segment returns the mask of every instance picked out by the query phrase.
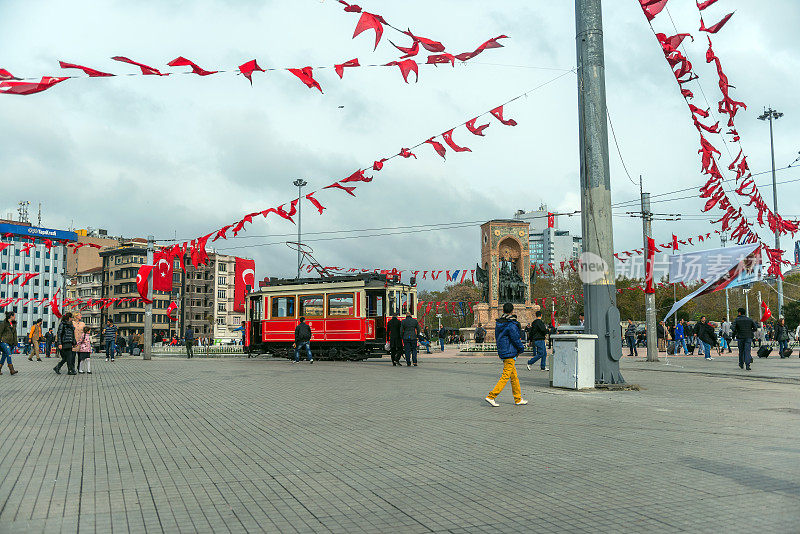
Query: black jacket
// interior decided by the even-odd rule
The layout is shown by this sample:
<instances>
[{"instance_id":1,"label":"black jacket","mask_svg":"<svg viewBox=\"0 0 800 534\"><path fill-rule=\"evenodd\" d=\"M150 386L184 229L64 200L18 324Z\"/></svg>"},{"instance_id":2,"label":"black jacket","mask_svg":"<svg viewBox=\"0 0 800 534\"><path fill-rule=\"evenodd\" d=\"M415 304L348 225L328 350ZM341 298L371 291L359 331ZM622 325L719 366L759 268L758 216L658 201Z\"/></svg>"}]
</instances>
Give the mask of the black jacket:
<instances>
[{"instance_id":1,"label":"black jacket","mask_svg":"<svg viewBox=\"0 0 800 534\"><path fill-rule=\"evenodd\" d=\"M416 340L420 330L418 321L412 317L406 317L401 323L401 328L402 338L405 340Z\"/></svg>"},{"instance_id":2,"label":"black jacket","mask_svg":"<svg viewBox=\"0 0 800 534\"><path fill-rule=\"evenodd\" d=\"M11 324L5 319L0 325L0 341L8 344L13 351L14 347L17 345L18 339L17 341L16 326Z\"/></svg>"},{"instance_id":3,"label":"black jacket","mask_svg":"<svg viewBox=\"0 0 800 534\"><path fill-rule=\"evenodd\" d=\"M788 341L789 339L788 331L786 327L779 324L775 326L775 341Z\"/></svg>"},{"instance_id":4,"label":"black jacket","mask_svg":"<svg viewBox=\"0 0 800 534\"><path fill-rule=\"evenodd\" d=\"M401 321L396 317L392 317L387 324L387 336L389 341L399 341L401 338Z\"/></svg>"},{"instance_id":5,"label":"black jacket","mask_svg":"<svg viewBox=\"0 0 800 534\"><path fill-rule=\"evenodd\" d=\"M74 326L71 322L61 321L58 327L56 338L57 338L57 344L60 345L65 349L72 348L76 344Z\"/></svg>"},{"instance_id":6,"label":"black jacket","mask_svg":"<svg viewBox=\"0 0 800 534\"><path fill-rule=\"evenodd\" d=\"M715 332L713 328L707 323L698 322L695 327L695 333L699 339L703 342L716 347L717 341L717 337Z\"/></svg>"},{"instance_id":7,"label":"black jacket","mask_svg":"<svg viewBox=\"0 0 800 534\"><path fill-rule=\"evenodd\" d=\"M665 329L663 325L659 323L658 325L657 323L657 339L661 339L665 338Z\"/></svg>"},{"instance_id":8,"label":"black jacket","mask_svg":"<svg viewBox=\"0 0 800 534\"><path fill-rule=\"evenodd\" d=\"M312 332L310 327L305 322L301 322L295 329L295 343L303 343L311 340L312 336Z\"/></svg>"},{"instance_id":9,"label":"black jacket","mask_svg":"<svg viewBox=\"0 0 800 534\"><path fill-rule=\"evenodd\" d=\"M531 323L530 330L530 341L544 340L548 332L548 330L541 318L537 318Z\"/></svg>"},{"instance_id":10,"label":"black jacket","mask_svg":"<svg viewBox=\"0 0 800 534\"><path fill-rule=\"evenodd\" d=\"M475 336L476 342L481 342L485 341L486 335L486 331L482 326L477 328L475 332Z\"/></svg>"},{"instance_id":11,"label":"black jacket","mask_svg":"<svg viewBox=\"0 0 800 534\"><path fill-rule=\"evenodd\" d=\"M755 322L750 318L744 315L740 315L733 321L732 330L731 332L733 337L741 340L748 339L752 339L757 328Z\"/></svg>"}]
</instances>

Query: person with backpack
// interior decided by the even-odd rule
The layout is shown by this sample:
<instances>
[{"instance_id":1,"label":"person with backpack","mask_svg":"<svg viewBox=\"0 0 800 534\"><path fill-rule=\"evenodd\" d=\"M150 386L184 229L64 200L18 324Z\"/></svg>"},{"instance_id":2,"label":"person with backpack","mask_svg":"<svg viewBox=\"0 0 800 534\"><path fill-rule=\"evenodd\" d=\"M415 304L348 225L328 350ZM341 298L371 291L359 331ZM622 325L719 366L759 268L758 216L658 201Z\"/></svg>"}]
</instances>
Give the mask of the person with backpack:
<instances>
[{"instance_id":1,"label":"person with backpack","mask_svg":"<svg viewBox=\"0 0 800 534\"><path fill-rule=\"evenodd\" d=\"M413 366L417 366L417 344L420 328L418 321L411 316L410 312L407 312L405 319L401 323L401 332L403 341L403 345L407 366L411 366L413 360Z\"/></svg>"},{"instance_id":2,"label":"person with backpack","mask_svg":"<svg viewBox=\"0 0 800 534\"><path fill-rule=\"evenodd\" d=\"M14 368L12 362L11 355L18 342L16 330L16 313L12 311L7 311L5 315L5 320L0 325L0 353L2 353L0 360L0 374L2 374L2 368L3 364L7 364L11 376L18 373Z\"/></svg>"},{"instance_id":3,"label":"person with backpack","mask_svg":"<svg viewBox=\"0 0 800 534\"><path fill-rule=\"evenodd\" d=\"M540 367L543 372L549 370L546 366L546 346L545 339L548 333L548 329L541 318L541 310L535 311L535 319L530 326L530 336L533 353L533 357L528 360L526 366L529 371L533 365L536 361L540 361Z\"/></svg>"},{"instance_id":4,"label":"person with backpack","mask_svg":"<svg viewBox=\"0 0 800 534\"><path fill-rule=\"evenodd\" d=\"M501 376L493 390L484 398L492 407L500 407L496 399L509 381L511 381L512 393L517 406L525 405L529 402L523 398L515 364L515 360L518 355L524 353L524 346L520 338L521 327L513 313L514 305L506 302L503 306L503 315L496 320L495 333L495 340L499 357L503 362L503 370Z\"/></svg>"},{"instance_id":5,"label":"person with backpack","mask_svg":"<svg viewBox=\"0 0 800 534\"><path fill-rule=\"evenodd\" d=\"M294 342L295 350L293 363L299 363L300 355L300 350L305 350L307 354L307 359L311 365L313 362L313 358L311 350L310 343L312 336L312 332L310 327L305 321L305 317L301 316L299 319L299 323L295 330L295 344Z\"/></svg>"},{"instance_id":6,"label":"person with backpack","mask_svg":"<svg viewBox=\"0 0 800 534\"><path fill-rule=\"evenodd\" d=\"M63 316L59 325L56 336L57 344L61 357L61 361L52 369L59 375L61 367L66 363L68 370L68 375L76 375L75 364L76 343L75 332L75 328L72 321L73 316L71 312L67 312Z\"/></svg>"},{"instance_id":7,"label":"person with backpack","mask_svg":"<svg viewBox=\"0 0 800 534\"><path fill-rule=\"evenodd\" d=\"M711 356L711 347L717 345L717 337L715 331L708 322L706 316L702 316L700 320L695 327L695 333L702 347L706 361L714 360Z\"/></svg>"},{"instance_id":8,"label":"person with backpack","mask_svg":"<svg viewBox=\"0 0 800 534\"><path fill-rule=\"evenodd\" d=\"M41 357L39 344L42 337L42 319L37 319L34 323L30 331L29 336L30 342L31 340L32 351L28 359L32 361L33 356L36 356L36 361L42 361Z\"/></svg>"},{"instance_id":9,"label":"person with backpack","mask_svg":"<svg viewBox=\"0 0 800 534\"><path fill-rule=\"evenodd\" d=\"M737 339L738 343L739 359L739 365L740 369L745 368L749 371L751 368L752 359L751 350L754 336L757 329L756 323L750 318L746 316L746 310L743 308L738 308L738 317L733 321L732 332L732 336Z\"/></svg>"},{"instance_id":10,"label":"person with backpack","mask_svg":"<svg viewBox=\"0 0 800 534\"><path fill-rule=\"evenodd\" d=\"M475 335L475 339L476 343L481 344L485 342L486 335L486 331L484 327L483 328L482 323L478 323L478 327L476 328Z\"/></svg>"}]
</instances>

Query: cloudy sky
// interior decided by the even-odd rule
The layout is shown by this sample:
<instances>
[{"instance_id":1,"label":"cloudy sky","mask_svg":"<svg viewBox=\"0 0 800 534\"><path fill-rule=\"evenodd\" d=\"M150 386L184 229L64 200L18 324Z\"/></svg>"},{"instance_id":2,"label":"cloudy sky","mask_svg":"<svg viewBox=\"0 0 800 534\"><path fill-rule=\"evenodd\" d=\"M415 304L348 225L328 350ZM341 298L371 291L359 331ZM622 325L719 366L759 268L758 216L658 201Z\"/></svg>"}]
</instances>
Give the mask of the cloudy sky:
<instances>
[{"instance_id":1,"label":"cloudy sky","mask_svg":"<svg viewBox=\"0 0 800 534\"><path fill-rule=\"evenodd\" d=\"M494 121L483 139L457 128L454 138L473 152L448 155L446 163L427 146L416 150L419 160L393 160L352 198L335 190L317 196L328 208L321 217L307 204L302 228L318 259L325 265L448 269L475 265L479 252L478 222L548 205L553 212L579 210L576 76L571 73L553 80L575 66L574 9L572 1L366 0L360 5L413 32L442 41L452 53L471 50L490 37L506 33L505 48L487 51L463 67L420 66L420 83L404 84L397 68L351 69L341 81L331 70L314 71L326 94L306 88L288 72L255 73L252 88L242 76L139 76L69 80L46 92L30 96L0 95L0 166L3 176L0 215L14 210L19 199L42 203L44 227L103 227L115 235L189 239L297 196L291 182L301 176L316 190L355 170L446 130L521 93L548 83L505 109L520 125L512 129ZM254 57L264 68L332 65L358 56L362 63L385 63L399 56L387 39L408 47L409 39L388 28L376 52L371 31L351 40L358 16L343 12L335 0L172 0L108 1L5 0L0 3L0 66L19 76L60 75L59 59L117 73L134 73L136 68L108 59L119 54L171 72L166 63L181 54L208 69L230 69ZM636 0L607 0L604 4L608 105L627 170L653 194L678 200L654 203L655 212L684 214L681 222L655 222L656 240L711 231L695 189L705 182L698 170L697 136L672 76ZM756 118L767 104L787 114L777 124L776 165L783 168L798 156L800 62L796 39L800 7L792 0L772 0L767 4L741 0L722 0L708 10L709 25L733 9L737 13L715 40L715 49L735 87L733 95L751 107L736 118L754 172L769 169L768 128ZM296 228L272 216L249 226L244 238L222 242L219 251L256 258L258 276L292 275L296 257L283 243ZM615 251L641 247L641 221L624 216L635 207L620 206L615 212ZM704 35L687 48L712 108L720 97L715 76L704 62ZM612 199L616 203L638 199L638 185L628 179L612 141ZM670 13L679 31L695 33L699 25L694 0L671 0ZM778 186L782 214L797 217L800 181ZM666 11L654 21L657 32L676 33ZM409 226L450 224L456 228L409 232ZM799 167L779 172L779 180L800 180ZM365 234L396 234L337 240L366 228ZM564 218L560 225L578 231L579 218ZM761 186L765 199L772 203L771 187ZM697 84L698 105L706 106Z\"/></svg>"}]
</instances>

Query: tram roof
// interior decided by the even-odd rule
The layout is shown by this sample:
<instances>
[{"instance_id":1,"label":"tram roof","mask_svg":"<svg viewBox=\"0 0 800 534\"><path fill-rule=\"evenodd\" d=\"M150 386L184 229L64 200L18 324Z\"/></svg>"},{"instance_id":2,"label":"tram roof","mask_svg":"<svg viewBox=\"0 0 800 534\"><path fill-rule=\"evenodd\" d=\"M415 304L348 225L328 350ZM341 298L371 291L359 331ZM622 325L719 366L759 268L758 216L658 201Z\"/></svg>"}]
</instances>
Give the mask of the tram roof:
<instances>
[{"instance_id":1,"label":"tram roof","mask_svg":"<svg viewBox=\"0 0 800 534\"><path fill-rule=\"evenodd\" d=\"M376 273L361 273L350 275L336 275L324 278L294 278L288 279L276 278L272 278L266 286L257 288L259 289L252 292L268 291L272 288L294 286L301 286L308 288L322 289L339 284L345 284L348 286L384 287L387 283L394 287L400 286L410 288L414 287L409 285L389 280L388 275Z\"/></svg>"}]
</instances>

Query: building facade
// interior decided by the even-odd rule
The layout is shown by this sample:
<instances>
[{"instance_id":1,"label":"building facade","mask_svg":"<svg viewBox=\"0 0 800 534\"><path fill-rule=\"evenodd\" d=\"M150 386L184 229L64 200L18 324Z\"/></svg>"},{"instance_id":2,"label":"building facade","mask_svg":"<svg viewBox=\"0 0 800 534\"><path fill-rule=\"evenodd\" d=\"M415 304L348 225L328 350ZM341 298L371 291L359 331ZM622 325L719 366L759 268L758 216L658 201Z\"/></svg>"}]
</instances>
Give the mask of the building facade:
<instances>
[{"instance_id":1,"label":"building facade","mask_svg":"<svg viewBox=\"0 0 800 534\"><path fill-rule=\"evenodd\" d=\"M559 230L559 215L553 215L553 227L548 226L549 213L546 205L541 205L538 210L526 212L521 209L514 214L514 219L528 221L530 229L530 259L532 263L537 264L557 263L578 259L582 251L582 237L571 235L569 230Z\"/></svg>"},{"instance_id":2,"label":"building facade","mask_svg":"<svg viewBox=\"0 0 800 534\"><path fill-rule=\"evenodd\" d=\"M0 298L13 298L22 300L5 306L4 311L15 311L17 315L17 333L20 338L28 333L34 321L38 319L43 319L43 333L49 328L56 328L58 320L47 303L59 290L61 295L66 296L66 259L69 251L66 246L55 240L73 242L77 240L75 232L33 226L29 223L24 223L7 220L0 220L0 242L11 244L0 253L0 271L12 274L4 277L0 283ZM29 273L40 273L25 284L21 286L22 278ZM49 249L45 244L45 238L53 243ZM16 274L24 275L14 280ZM41 299L46 299L45 303L41 305Z\"/></svg>"},{"instance_id":3,"label":"building facade","mask_svg":"<svg viewBox=\"0 0 800 534\"><path fill-rule=\"evenodd\" d=\"M89 305L90 301L100 299L102 294L102 266L98 266L93 268L78 272L74 275L68 278L67 299L72 300L80 299L86 301ZM80 310L82 319L87 325L97 329L101 327L101 309L97 306L88 306L84 308L81 306Z\"/></svg>"},{"instance_id":4,"label":"building facade","mask_svg":"<svg viewBox=\"0 0 800 534\"><path fill-rule=\"evenodd\" d=\"M196 338L227 342L241 339L241 333L235 330L241 326L245 314L233 311L235 257L213 253L208 253L208 264L195 268L187 258L185 262L186 274L181 271L179 259L174 259L173 272L173 290L169 292L153 291L153 335L156 342L162 339L181 338L187 326L193 329ZM101 293L104 298L139 297L136 281L139 268L146 263L147 253L145 240L131 240L118 247L101 250L102 278ZM105 324L107 317L112 318L124 337L144 332L144 304L140 302L120 303L101 311L100 322ZM170 302L175 302L179 309L172 314L179 319L173 322L166 314Z\"/></svg>"}]
</instances>

